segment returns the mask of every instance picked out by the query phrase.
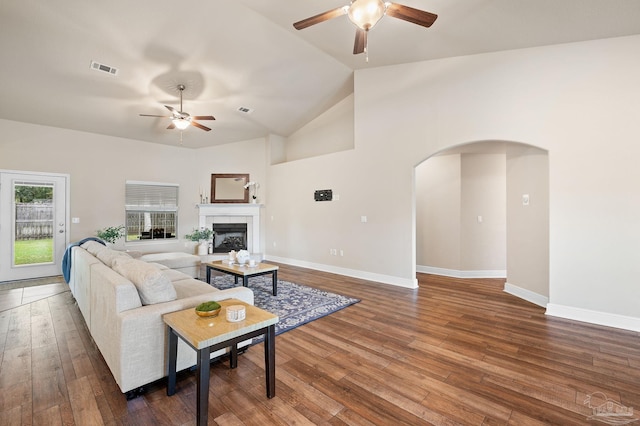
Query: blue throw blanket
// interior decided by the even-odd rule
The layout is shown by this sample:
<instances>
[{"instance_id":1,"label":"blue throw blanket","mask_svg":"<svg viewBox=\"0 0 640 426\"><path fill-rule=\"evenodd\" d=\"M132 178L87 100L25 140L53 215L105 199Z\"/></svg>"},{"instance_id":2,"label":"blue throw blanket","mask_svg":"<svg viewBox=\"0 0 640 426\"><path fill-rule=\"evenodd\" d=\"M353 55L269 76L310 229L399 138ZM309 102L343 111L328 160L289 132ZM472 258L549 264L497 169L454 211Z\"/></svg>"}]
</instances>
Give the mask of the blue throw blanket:
<instances>
[{"instance_id":1,"label":"blue throw blanket","mask_svg":"<svg viewBox=\"0 0 640 426\"><path fill-rule=\"evenodd\" d=\"M72 247L79 246L88 241L96 241L104 245L107 245L104 241L96 237L89 237L74 243L69 244L65 251L62 261L62 271L64 279L66 283L70 283L71 263L71 251Z\"/></svg>"}]
</instances>

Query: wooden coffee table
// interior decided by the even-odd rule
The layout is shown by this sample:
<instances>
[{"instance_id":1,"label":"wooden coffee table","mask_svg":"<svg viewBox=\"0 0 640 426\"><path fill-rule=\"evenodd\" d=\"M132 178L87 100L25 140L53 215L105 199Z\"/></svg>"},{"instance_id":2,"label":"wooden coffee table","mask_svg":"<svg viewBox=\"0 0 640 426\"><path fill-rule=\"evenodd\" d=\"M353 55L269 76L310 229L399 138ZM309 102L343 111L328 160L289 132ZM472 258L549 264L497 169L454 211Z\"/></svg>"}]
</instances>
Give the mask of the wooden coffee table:
<instances>
[{"instance_id":1,"label":"wooden coffee table","mask_svg":"<svg viewBox=\"0 0 640 426\"><path fill-rule=\"evenodd\" d=\"M238 278L242 278L243 282L243 286L248 287L248 277L270 274L272 274L272 292L274 296L277 296L277 273L279 268L278 266L265 263L259 263L252 267L247 265L229 264L228 261L219 260L206 263L206 282L210 285L211 270L215 270L221 272L233 275L235 279L235 284L238 284Z\"/></svg>"},{"instance_id":2,"label":"wooden coffee table","mask_svg":"<svg viewBox=\"0 0 640 426\"><path fill-rule=\"evenodd\" d=\"M178 336L197 352L197 425L207 425L208 411L209 371L210 353L226 347L231 347L230 368L237 368L237 344L245 340L261 335L265 336L264 342L266 387L266 396L272 399L275 395L275 325L279 320L278 316L249 304L235 299L230 299L217 302L222 306L220 314L212 318L198 316L192 308L163 315L163 319L169 328L168 380L167 389L167 396L175 395ZM227 322L226 317L226 307L232 305L244 305L246 309L246 319L239 322Z\"/></svg>"}]
</instances>

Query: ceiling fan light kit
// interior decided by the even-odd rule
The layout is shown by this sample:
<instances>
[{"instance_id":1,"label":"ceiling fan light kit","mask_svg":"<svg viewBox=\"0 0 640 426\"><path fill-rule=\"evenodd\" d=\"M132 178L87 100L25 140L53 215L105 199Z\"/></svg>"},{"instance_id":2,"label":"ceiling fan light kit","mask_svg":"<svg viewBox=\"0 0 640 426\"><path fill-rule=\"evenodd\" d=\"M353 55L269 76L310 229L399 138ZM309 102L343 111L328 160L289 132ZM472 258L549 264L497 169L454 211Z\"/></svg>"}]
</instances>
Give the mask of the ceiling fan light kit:
<instances>
[{"instance_id":1,"label":"ceiling fan light kit","mask_svg":"<svg viewBox=\"0 0 640 426\"><path fill-rule=\"evenodd\" d=\"M367 52L367 33L372 28L386 15L422 26L429 27L434 23L438 15L428 12L399 4L380 0L353 0L350 4L339 8L324 12L297 22L293 24L294 28L300 30L319 23L347 14L350 21L357 27L354 45L353 55Z\"/></svg>"},{"instance_id":2,"label":"ceiling fan light kit","mask_svg":"<svg viewBox=\"0 0 640 426\"><path fill-rule=\"evenodd\" d=\"M164 106L171 112L172 116L166 116L143 114L138 114L141 116L166 118L170 118L171 122L167 128L168 129L172 129L176 128L180 130L186 130L190 125L206 131L210 131L210 128L200 124L195 120L215 120L214 116L193 116L183 111L183 91L187 88L182 83L177 86L180 96L180 111L170 106L166 105Z\"/></svg>"},{"instance_id":3,"label":"ceiling fan light kit","mask_svg":"<svg viewBox=\"0 0 640 426\"><path fill-rule=\"evenodd\" d=\"M354 0L348 10L347 15L352 23L362 30L367 31L374 27L377 22L383 17L386 11L386 4L380 0Z\"/></svg>"}]
</instances>

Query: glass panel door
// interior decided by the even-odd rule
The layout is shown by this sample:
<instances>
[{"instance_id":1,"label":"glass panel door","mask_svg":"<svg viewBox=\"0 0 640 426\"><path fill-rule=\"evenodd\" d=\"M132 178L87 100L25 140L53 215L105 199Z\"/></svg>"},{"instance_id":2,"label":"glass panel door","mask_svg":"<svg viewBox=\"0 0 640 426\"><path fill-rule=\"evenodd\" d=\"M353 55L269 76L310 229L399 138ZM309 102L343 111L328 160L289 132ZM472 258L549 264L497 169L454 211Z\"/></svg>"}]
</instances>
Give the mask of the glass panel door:
<instances>
[{"instance_id":1,"label":"glass panel door","mask_svg":"<svg viewBox=\"0 0 640 426\"><path fill-rule=\"evenodd\" d=\"M58 175L19 173L14 172L6 173L2 172L0 178L0 282L4 281L51 276L61 274L61 260L67 243L66 232L66 177Z\"/></svg>"}]
</instances>

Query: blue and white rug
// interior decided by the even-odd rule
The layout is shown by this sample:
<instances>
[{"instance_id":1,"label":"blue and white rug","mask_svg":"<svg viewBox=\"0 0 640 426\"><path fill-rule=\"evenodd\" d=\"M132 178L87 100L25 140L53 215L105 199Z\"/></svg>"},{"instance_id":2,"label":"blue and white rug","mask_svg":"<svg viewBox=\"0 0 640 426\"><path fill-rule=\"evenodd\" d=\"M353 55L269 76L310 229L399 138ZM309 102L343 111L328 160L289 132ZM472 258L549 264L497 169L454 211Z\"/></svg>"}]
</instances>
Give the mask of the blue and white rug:
<instances>
[{"instance_id":1,"label":"blue and white rug","mask_svg":"<svg viewBox=\"0 0 640 426\"><path fill-rule=\"evenodd\" d=\"M250 277L248 286L254 293L254 305L279 316L279 321L276 325L276 335L292 329L347 307L360 301L359 299L352 298L285 281L278 280L277 296L272 295L272 278L269 274L264 276ZM211 285L219 289L226 289L241 285L241 281L236 285L232 276L228 275L211 277ZM254 344L259 342L263 339L254 339Z\"/></svg>"}]
</instances>

